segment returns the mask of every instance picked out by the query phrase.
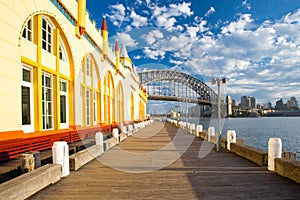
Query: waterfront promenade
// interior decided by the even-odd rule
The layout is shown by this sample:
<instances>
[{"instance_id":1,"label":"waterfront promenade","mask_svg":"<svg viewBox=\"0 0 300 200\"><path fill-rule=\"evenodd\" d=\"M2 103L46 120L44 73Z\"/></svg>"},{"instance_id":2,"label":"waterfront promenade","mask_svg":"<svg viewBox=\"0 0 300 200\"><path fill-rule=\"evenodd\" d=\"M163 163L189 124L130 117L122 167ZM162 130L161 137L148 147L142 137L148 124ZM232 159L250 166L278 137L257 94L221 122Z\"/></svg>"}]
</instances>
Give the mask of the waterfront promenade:
<instances>
[{"instance_id":1,"label":"waterfront promenade","mask_svg":"<svg viewBox=\"0 0 300 200\"><path fill-rule=\"evenodd\" d=\"M201 159L198 156L199 150L203 142L198 138L194 138L193 142L181 157L171 164L159 170L143 173L130 173L116 170L103 164L103 163L96 159L61 180L55 184L48 187L31 197L30 199L273 199L299 199L300 195L300 185L288 179L266 170L266 167L260 167L255 164L232 153L225 150L218 152L212 151L205 157ZM174 138L179 129L168 123L157 122L140 130L137 134L143 137L131 136L117 146L121 149L136 153L152 152L161 149ZM123 168L128 170L129 165L122 160L122 156L119 156L119 167L126 166ZM101 156L103 157L111 155L117 151L114 147ZM141 169L136 168L135 172ZM131 169L135 169L133 164ZM152 136L157 131L158 133ZM160 162L163 162L167 157Z\"/></svg>"}]
</instances>

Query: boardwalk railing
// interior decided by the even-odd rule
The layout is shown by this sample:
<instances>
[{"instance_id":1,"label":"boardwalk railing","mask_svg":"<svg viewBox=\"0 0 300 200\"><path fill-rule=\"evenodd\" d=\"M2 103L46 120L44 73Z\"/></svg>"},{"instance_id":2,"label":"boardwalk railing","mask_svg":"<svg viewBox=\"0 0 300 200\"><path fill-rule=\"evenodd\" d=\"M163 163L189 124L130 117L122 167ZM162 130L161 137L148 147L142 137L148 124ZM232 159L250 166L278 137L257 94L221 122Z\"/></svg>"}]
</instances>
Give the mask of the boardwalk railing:
<instances>
[{"instance_id":1,"label":"boardwalk railing","mask_svg":"<svg viewBox=\"0 0 300 200\"><path fill-rule=\"evenodd\" d=\"M267 151L248 146L244 144L244 140L237 138L232 137L236 137L235 130L234 133L227 133L227 138L222 138L222 148L226 149L236 154L253 162L260 166L269 166L268 168L273 171L298 183L300 183L300 161L296 160L296 153L282 151L281 155L277 157L273 157L272 162L274 166L270 168L270 156ZM190 133L195 135L196 137L200 137L201 139L206 140L215 144L217 143L217 138L214 133L214 127L209 127L209 131L203 131L201 124L196 126L200 128L195 129L195 124L188 123L171 119L167 119L167 123L168 122L176 126L186 130Z\"/></svg>"}]
</instances>

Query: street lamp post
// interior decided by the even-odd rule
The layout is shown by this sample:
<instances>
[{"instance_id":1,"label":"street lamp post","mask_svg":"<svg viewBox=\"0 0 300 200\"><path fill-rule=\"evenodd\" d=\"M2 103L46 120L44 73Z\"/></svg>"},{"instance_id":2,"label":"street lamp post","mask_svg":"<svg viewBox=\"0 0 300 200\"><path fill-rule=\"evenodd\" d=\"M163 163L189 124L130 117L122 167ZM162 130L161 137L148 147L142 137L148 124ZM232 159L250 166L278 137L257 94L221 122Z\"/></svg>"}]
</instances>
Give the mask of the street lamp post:
<instances>
[{"instance_id":1,"label":"street lamp post","mask_svg":"<svg viewBox=\"0 0 300 200\"><path fill-rule=\"evenodd\" d=\"M189 122L188 117L189 117L188 114L188 99L186 99L186 134L188 134L188 120Z\"/></svg>"},{"instance_id":2,"label":"street lamp post","mask_svg":"<svg viewBox=\"0 0 300 200\"><path fill-rule=\"evenodd\" d=\"M217 138L216 151L221 151L221 100L220 91L221 83L225 84L226 82L226 78L221 78L223 79L217 78L212 78L211 80L211 84L213 85L217 84L218 89L217 98L218 106L217 110L218 116L218 121Z\"/></svg>"},{"instance_id":3,"label":"street lamp post","mask_svg":"<svg viewBox=\"0 0 300 200\"><path fill-rule=\"evenodd\" d=\"M179 116L180 118L179 113L179 111L180 105L175 105L175 107L177 114L176 112L177 122L177 127L179 123Z\"/></svg>"}]
</instances>

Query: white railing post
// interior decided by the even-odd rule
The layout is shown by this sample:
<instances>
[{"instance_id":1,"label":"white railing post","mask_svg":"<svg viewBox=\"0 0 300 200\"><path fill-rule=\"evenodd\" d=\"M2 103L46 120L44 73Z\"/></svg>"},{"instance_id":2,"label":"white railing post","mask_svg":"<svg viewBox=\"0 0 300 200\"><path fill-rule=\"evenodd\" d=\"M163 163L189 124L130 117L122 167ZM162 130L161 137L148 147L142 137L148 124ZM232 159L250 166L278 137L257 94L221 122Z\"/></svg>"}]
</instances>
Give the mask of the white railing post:
<instances>
[{"instance_id":1,"label":"white railing post","mask_svg":"<svg viewBox=\"0 0 300 200\"><path fill-rule=\"evenodd\" d=\"M227 133L227 149L230 150L230 144L232 143L236 143L236 134L235 130L228 130Z\"/></svg>"},{"instance_id":2,"label":"white railing post","mask_svg":"<svg viewBox=\"0 0 300 200\"><path fill-rule=\"evenodd\" d=\"M191 130L189 130L191 134L194 134L195 130L195 124L190 124L190 125L189 129Z\"/></svg>"},{"instance_id":3,"label":"white railing post","mask_svg":"<svg viewBox=\"0 0 300 200\"><path fill-rule=\"evenodd\" d=\"M69 150L67 142L63 141L57 141L56 143L55 141L52 147L52 152L53 164L60 164L62 167L62 177L68 176L70 174L69 165Z\"/></svg>"},{"instance_id":4,"label":"white railing post","mask_svg":"<svg viewBox=\"0 0 300 200\"><path fill-rule=\"evenodd\" d=\"M118 144L120 142L119 139L119 132L117 128L114 128L113 131L113 136L116 140L116 144Z\"/></svg>"},{"instance_id":5,"label":"white railing post","mask_svg":"<svg viewBox=\"0 0 300 200\"><path fill-rule=\"evenodd\" d=\"M212 137L216 136L215 135L215 128L213 127L209 127L208 130L208 142L213 142L212 139Z\"/></svg>"},{"instance_id":6,"label":"white railing post","mask_svg":"<svg viewBox=\"0 0 300 200\"><path fill-rule=\"evenodd\" d=\"M95 135L95 139L96 145L99 145L102 153L103 151L104 153L104 144L103 146L104 142L103 136L102 132L97 132Z\"/></svg>"},{"instance_id":7,"label":"white railing post","mask_svg":"<svg viewBox=\"0 0 300 200\"><path fill-rule=\"evenodd\" d=\"M203 130L203 126L201 125L197 125L196 130L196 136L199 137L200 137L200 132L204 131Z\"/></svg>"},{"instance_id":8,"label":"white railing post","mask_svg":"<svg viewBox=\"0 0 300 200\"><path fill-rule=\"evenodd\" d=\"M282 150L282 143L280 138L270 138L268 142L268 169L272 171L276 170L275 169L275 158L281 158Z\"/></svg>"}]
</instances>

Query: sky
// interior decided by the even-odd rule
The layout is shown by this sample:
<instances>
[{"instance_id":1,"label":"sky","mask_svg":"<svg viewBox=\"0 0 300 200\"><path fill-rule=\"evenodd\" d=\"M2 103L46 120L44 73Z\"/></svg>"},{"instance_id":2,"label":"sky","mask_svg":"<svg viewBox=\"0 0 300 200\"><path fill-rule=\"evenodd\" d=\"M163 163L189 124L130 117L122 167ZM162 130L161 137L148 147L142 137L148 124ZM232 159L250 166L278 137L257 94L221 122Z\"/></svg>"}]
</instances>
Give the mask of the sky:
<instances>
[{"instance_id":1,"label":"sky","mask_svg":"<svg viewBox=\"0 0 300 200\"><path fill-rule=\"evenodd\" d=\"M212 77L226 77L228 81L223 87L222 96L229 95L240 103L240 97L245 95L255 97L260 105L270 100L274 106L276 100L283 98L284 102L294 96L300 101L300 0L192 0L188 1L176 0L92 0L87 0L87 8L90 16L100 29L102 22L102 17L106 15L110 42L113 46L116 38L127 47L128 53L138 71L153 69L168 69L182 71L200 79L217 91L216 86L211 86L210 81Z\"/></svg>"}]
</instances>

